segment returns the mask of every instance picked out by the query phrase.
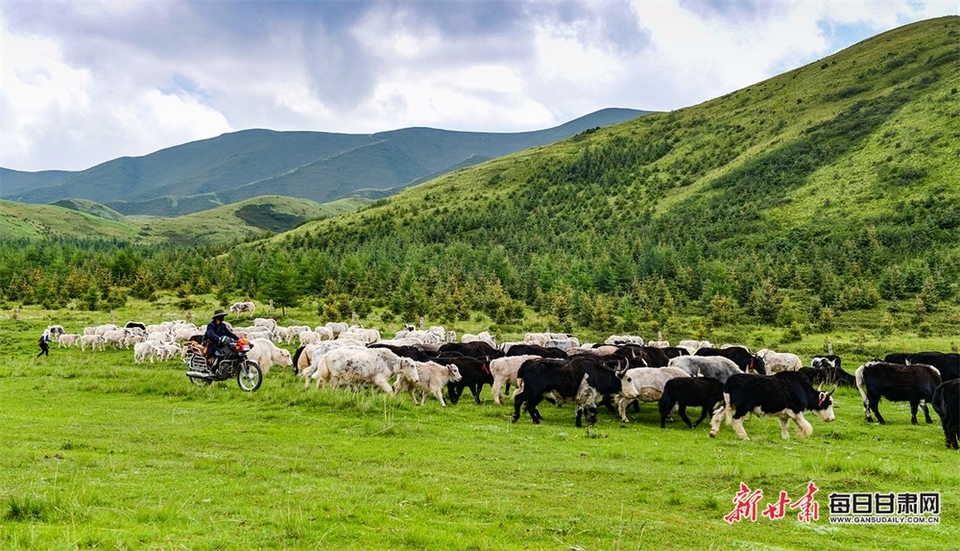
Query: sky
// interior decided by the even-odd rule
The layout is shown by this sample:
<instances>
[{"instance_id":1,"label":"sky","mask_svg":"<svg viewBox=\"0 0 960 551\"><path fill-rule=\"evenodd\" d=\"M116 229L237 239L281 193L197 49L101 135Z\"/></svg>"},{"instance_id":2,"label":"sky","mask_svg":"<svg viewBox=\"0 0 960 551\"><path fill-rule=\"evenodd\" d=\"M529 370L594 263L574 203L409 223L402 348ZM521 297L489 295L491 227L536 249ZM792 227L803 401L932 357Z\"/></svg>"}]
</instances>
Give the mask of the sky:
<instances>
[{"instance_id":1,"label":"sky","mask_svg":"<svg viewBox=\"0 0 960 551\"><path fill-rule=\"evenodd\" d=\"M368 134L412 126L483 132L517 132L549 128L606 107L667 111L698 104L817 60L877 34L919 20L960 13L960 0L896 1L812 0L596 0L578 1L420 0L98 1L0 0L0 167L19 170L82 170L121 156L141 156L171 146L250 128Z\"/></svg>"}]
</instances>

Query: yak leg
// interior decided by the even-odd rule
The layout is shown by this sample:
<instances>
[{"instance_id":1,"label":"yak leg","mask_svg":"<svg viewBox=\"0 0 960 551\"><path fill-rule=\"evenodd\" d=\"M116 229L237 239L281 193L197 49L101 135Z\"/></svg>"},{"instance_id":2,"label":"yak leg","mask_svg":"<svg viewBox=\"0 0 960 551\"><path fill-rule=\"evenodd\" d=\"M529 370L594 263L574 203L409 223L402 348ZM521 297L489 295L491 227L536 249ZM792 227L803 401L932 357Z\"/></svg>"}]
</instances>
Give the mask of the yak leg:
<instances>
[{"instance_id":1,"label":"yak leg","mask_svg":"<svg viewBox=\"0 0 960 551\"><path fill-rule=\"evenodd\" d=\"M923 410L925 416L925 420L927 424L931 424L933 421L929 414L928 404L925 399L920 401L920 406Z\"/></svg>"},{"instance_id":2,"label":"yak leg","mask_svg":"<svg viewBox=\"0 0 960 551\"><path fill-rule=\"evenodd\" d=\"M858 379L857 382L857 388L860 393L862 398L862 402L864 409L864 413L866 421L870 422L874 421L871 415L870 407L871 401L864 387Z\"/></svg>"},{"instance_id":3,"label":"yak leg","mask_svg":"<svg viewBox=\"0 0 960 551\"><path fill-rule=\"evenodd\" d=\"M610 413L615 414L619 411L614 406L611 395L604 395L601 402L608 410Z\"/></svg>"},{"instance_id":4,"label":"yak leg","mask_svg":"<svg viewBox=\"0 0 960 551\"><path fill-rule=\"evenodd\" d=\"M393 389L389 382L385 376L376 376L374 382L374 384L383 390L389 395L393 395Z\"/></svg>"},{"instance_id":5,"label":"yak leg","mask_svg":"<svg viewBox=\"0 0 960 551\"><path fill-rule=\"evenodd\" d=\"M502 405L502 401L500 392L503 385L503 381L496 377L492 385L491 390L495 404L499 406Z\"/></svg>"},{"instance_id":6,"label":"yak leg","mask_svg":"<svg viewBox=\"0 0 960 551\"><path fill-rule=\"evenodd\" d=\"M686 408L685 404L678 404L677 411L682 420L689 426L687 427L693 428L693 425L688 417L686 413ZM705 418L706 414L705 408L702 417L698 420L697 424Z\"/></svg>"},{"instance_id":7,"label":"yak leg","mask_svg":"<svg viewBox=\"0 0 960 551\"><path fill-rule=\"evenodd\" d=\"M788 424L790 417L785 415L778 416L778 418L781 428L781 437L784 439L789 439Z\"/></svg>"},{"instance_id":8,"label":"yak leg","mask_svg":"<svg viewBox=\"0 0 960 551\"><path fill-rule=\"evenodd\" d=\"M586 408L586 414L588 426L592 426L596 424L597 418L597 408L595 404L589 404Z\"/></svg>"},{"instance_id":9,"label":"yak leg","mask_svg":"<svg viewBox=\"0 0 960 551\"><path fill-rule=\"evenodd\" d=\"M621 396L619 400L619 413L623 424L624 423L628 423L629 421L626 415L626 410L628 406L631 402L635 401L635 398L628 398Z\"/></svg>"},{"instance_id":10,"label":"yak leg","mask_svg":"<svg viewBox=\"0 0 960 551\"><path fill-rule=\"evenodd\" d=\"M792 411L788 410L798 428L797 433L797 438L806 438L813 434L813 427L805 418L802 411L794 413Z\"/></svg>"},{"instance_id":11,"label":"yak leg","mask_svg":"<svg viewBox=\"0 0 960 551\"><path fill-rule=\"evenodd\" d=\"M911 419L911 425L918 425L917 416L918 409L919 405L919 401L910 401Z\"/></svg>"},{"instance_id":12,"label":"yak leg","mask_svg":"<svg viewBox=\"0 0 960 551\"><path fill-rule=\"evenodd\" d=\"M599 398L607 399L607 396L601 396L596 389L588 384L586 378L584 378L576 395L575 400L577 405L576 412L576 427L582 427L581 420L585 413L588 426L594 425L596 421L597 402Z\"/></svg>"},{"instance_id":13,"label":"yak leg","mask_svg":"<svg viewBox=\"0 0 960 551\"><path fill-rule=\"evenodd\" d=\"M743 417L738 418L733 418L731 424L734 430L739 437L744 440L749 440L749 437L747 435L743 426Z\"/></svg>"},{"instance_id":14,"label":"yak leg","mask_svg":"<svg viewBox=\"0 0 960 551\"><path fill-rule=\"evenodd\" d=\"M710 436L711 438L715 437L719 430L720 426L723 422L725 417L729 421L731 418L732 410L732 406L722 406L715 410L711 419L711 427Z\"/></svg>"},{"instance_id":15,"label":"yak leg","mask_svg":"<svg viewBox=\"0 0 960 551\"><path fill-rule=\"evenodd\" d=\"M411 386L410 385L407 389L410 397L414 405L420 405L418 399L415 394L416 390Z\"/></svg>"},{"instance_id":16,"label":"yak leg","mask_svg":"<svg viewBox=\"0 0 960 551\"><path fill-rule=\"evenodd\" d=\"M693 424L693 428L699 426L707 417L709 412L712 405L706 405L702 407L701 415L698 420Z\"/></svg>"},{"instance_id":17,"label":"yak leg","mask_svg":"<svg viewBox=\"0 0 960 551\"><path fill-rule=\"evenodd\" d=\"M946 441L947 448L960 449L960 441L958 441L958 435L960 435L960 421L956 417L956 412L948 412L947 416L941 419L943 429Z\"/></svg>"},{"instance_id":18,"label":"yak leg","mask_svg":"<svg viewBox=\"0 0 960 551\"><path fill-rule=\"evenodd\" d=\"M528 401L527 404L528 413L529 413L534 424L541 424L542 416L539 411L537 407L541 400L542 399L538 397Z\"/></svg>"},{"instance_id":19,"label":"yak leg","mask_svg":"<svg viewBox=\"0 0 960 551\"><path fill-rule=\"evenodd\" d=\"M514 413L512 417L512 422L517 422L520 416L520 410L522 405L527 399L527 397L523 391L519 391L514 397L515 402L514 405Z\"/></svg>"},{"instance_id":20,"label":"yak leg","mask_svg":"<svg viewBox=\"0 0 960 551\"><path fill-rule=\"evenodd\" d=\"M457 404L464 388L458 384L452 383L447 384L448 393L448 397L451 403Z\"/></svg>"},{"instance_id":21,"label":"yak leg","mask_svg":"<svg viewBox=\"0 0 960 551\"><path fill-rule=\"evenodd\" d=\"M885 424L885 421L882 417L878 409L878 403L881 396L869 396L868 401L870 409L875 416L879 424Z\"/></svg>"}]
</instances>

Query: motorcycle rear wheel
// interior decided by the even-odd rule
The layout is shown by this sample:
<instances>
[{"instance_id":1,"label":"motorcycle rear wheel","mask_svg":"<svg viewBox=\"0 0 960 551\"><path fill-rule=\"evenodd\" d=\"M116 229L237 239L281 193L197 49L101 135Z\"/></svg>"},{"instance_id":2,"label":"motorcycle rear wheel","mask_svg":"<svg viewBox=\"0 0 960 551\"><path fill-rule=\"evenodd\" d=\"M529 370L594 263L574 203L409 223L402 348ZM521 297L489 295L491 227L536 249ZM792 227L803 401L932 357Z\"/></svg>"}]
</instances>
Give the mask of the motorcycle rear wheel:
<instances>
[{"instance_id":1,"label":"motorcycle rear wheel","mask_svg":"<svg viewBox=\"0 0 960 551\"><path fill-rule=\"evenodd\" d=\"M244 391L249 392L253 392L260 388L263 378L262 370L256 362L252 360L246 360L239 369L237 375L238 386Z\"/></svg>"},{"instance_id":2,"label":"motorcycle rear wheel","mask_svg":"<svg viewBox=\"0 0 960 551\"><path fill-rule=\"evenodd\" d=\"M197 377L189 377L192 383L197 386L202 387L207 386L211 384L211 380Z\"/></svg>"}]
</instances>

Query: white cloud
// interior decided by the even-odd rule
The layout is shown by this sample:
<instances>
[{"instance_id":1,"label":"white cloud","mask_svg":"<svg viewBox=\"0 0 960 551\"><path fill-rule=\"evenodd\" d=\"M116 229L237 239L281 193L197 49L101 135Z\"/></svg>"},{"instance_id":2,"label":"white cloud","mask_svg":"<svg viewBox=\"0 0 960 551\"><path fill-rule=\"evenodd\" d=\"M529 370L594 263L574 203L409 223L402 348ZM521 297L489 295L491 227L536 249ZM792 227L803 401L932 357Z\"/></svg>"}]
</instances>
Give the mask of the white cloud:
<instances>
[{"instance_id":1,"label":"white cloud","mask_svg":"<svg viewBox=\"0 0 960 551\"><path fill-rule=\"evenodd\" d=\"M371 131L384 130L382 120L395 121L389 128L409 126L431 126L454 130L501 131L505 128L526 128L551 125L552 116L544 106L528 98L524 90L525 82L520 74L508 67L493 65L481 65L455 70L437 72L424 78L415 73L397 72L380 84L374 94L373 109L361 109L358 113Z\"/></svg>"},{"instance_id":2,"label":"white cloud","mask_svg":"<svg viewBox=\"0 0 960 551\"><path fill-rule=\"evenodd\" d=\"M649 29L654 52L643 62L671 93L661 99L674 99L670 109L698 103L750 85L780 73L827 56L870 36L912 21L957 12L960 8L957 2L934 1L922 4L907 1L855 2L836 2L824 0L799 0L771 3L747 2L742 14L721 1L719 7L731 9L731 13L717 13L709 2L651 2L635 0L634 5L643 26ZM839 27L855 27L863 34L856 39L833 34ZM664 109L664 105L650 105L655 109Z\"/></svg>"},{"instance_id":3,"label":"white cloud","mask_svg":"<svg viewBox=\"0 0 960 551\"><path fill-rule=\"evenodd\" d=\"M535 39L537 56L538 76L548 80L579 87L588 84L594 86L604 86L616 81L625 70L623 60L613 52L607 51L598 44L582 40L576 25L569 27L560 27L550 24L537 26Z\"/></svg>"},{"instance_id":4,"label":"white cloud","mask_svg":"<svg viewBox=\"0 0 960 551\"><path fill-rule=\"evenodd\" d=\"M88 17L98 17L112 15L124 15L138 10L145 6L146 2L140 2L116 0L81 0L72 2L72 7L79 13Z\"/></svg>"},{"instance_id":5,"label":"white cloud","mask_svg":"<svg viewBox=\"0 0 960 551\"><path fill-rule=\"evenodd\" d=\"M513 2L462 1L456 2L285 2L84 2L69 3L7 2L0 18L0 166L24 170L82 169L119 156L146 154L158 149L243 128L345 132L372 132L414 126L480 131L523 131L550 127L605 107L671 110L708 100L827 55L877 33L917 20L960 12L958 0L827 1L704 0Z\"/></svg>"},{"instance_id":6,"label":"white cloud","mask_svg":"<svg viewBox=\"0 0 960 551\"><path fill-rule=\"evenodd\" d=\"M810 21L805 17L788 16L787 11L766 21L752 21L748 24L712 17L704 17L672 3L639 3L641 23L650 30L658 72L669 79L666 87L688 101L702 101L767 78L773 64L785 57L793 58L810 56L823 51L826 44L815 32L811 33Z\"/></svg>"},{"instance_id":7,"label":"white cloud","mask_svg":"<svg viewBox=\"0 0 960 551\"><path fill-rule=\"evenodd\" d=\"M130 75L145 70L146 63L132 63L125 77L123 68L113 68L111 74L116 78L99 78L91 69L72 67L66 60L62 47L53 39L40 36L11 33L5 23L0 28L0 98L4 107L0 126L0 166L25 170L62 169L83 169L120 156L139 156L176 144L217 135L233 130L224 116L187 93L163 93L159 89L136 84Z\"/></svg>"},{"instance_id":8,"label":"white cloud","mask_svg":"<svg viewBox=\"0 0 960 551\"><path fill-rule=\"evenodd\" d=\"M166 147L172 143L180 143L221 134L232 130L222 114L202 104L194 97L163 93L158 90L147 90L132 101L121 105L109 112L110 119L104 126L114 128L139 150L149 152Z\"/></svg>"},{"instance_id":9,"label":"white cloud","mask_svg":"<svg viewBox=\"0 0 960 551\"><path fill-rule=\"evenodd\" d=\"M71 113L90 111L91 100L87 92L91 82L89 71L71 68L62 61L62 55L56 43L52 40L37 36L18 36L10 33L0 19L0 100L3 106L3 115L0 120L0 166L6 166L7 159L27 159L38 154L38 133L42 134L56 131L52 126L66 123Z\"/></svg>"},{"instance_id":10,"label":"white cloud","mask_svg":"<svg viewBox=\"0 0 960 551\"><path fill-rule=\"evenodd\" d=\"M504 56L504 49L522 50L525 46L496 44L496 37L474 36L447 36L435 22L419 23L416 17L405 8L397 12L373 11L351 28L351 33L377 68L377 79L370 101L351 110L349 116L354 131L373 132L409 126L430 126L453 130L500 131L549 127L555 119L542 104L530 98L527 87L529 76L522 71L524 58Z\"/></svg>"},{"instance_id":11,"label":"white cloud","mask_svg":"<svg viewBox=\"0 0 960 551\"><path fill-rule=\"evenodd\" d=\"M275 105L287 109L301 116L317 119L332 118L333 112L325 107L315 96L308 85L302 82L291 82L275 87L271 94L274 98Z\"/></svg>"}]
</instances>

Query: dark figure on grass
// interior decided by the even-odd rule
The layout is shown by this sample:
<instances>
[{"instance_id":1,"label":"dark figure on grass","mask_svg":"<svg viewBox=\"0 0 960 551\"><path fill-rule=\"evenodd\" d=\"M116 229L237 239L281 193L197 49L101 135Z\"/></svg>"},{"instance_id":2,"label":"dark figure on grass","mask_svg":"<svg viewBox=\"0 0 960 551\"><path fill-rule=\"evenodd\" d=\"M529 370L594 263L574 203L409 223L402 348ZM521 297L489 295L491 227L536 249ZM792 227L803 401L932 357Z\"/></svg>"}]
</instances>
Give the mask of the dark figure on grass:
<instances>
[{"instance_id":1,"label":"dark figure on grass","mask_svg":"<svg viewBox=\"0 0 960 551\"><path fill-rule=\"evenodd\" d=\"M219 309L215 311L211 320L208 324L204 336L204 340L206 344L205 355L209 360L222 354L221 346L224 341L224 337L228 337L238 341L239 337L230 330L224 320L227 313Z\"/></svg>"},{"instance_id":2,"label":"dark figure on grass","mask_svg":"<svg viewBox=\"0 0 960 551\"><path fill-rule=\"evenodd\" d=\"M50 334L48 331L44 331L44 332L38 340L38 344L40 348L40 351L36 357L38 358L43 355L49 356L49 348Z\"/></svg>"}]
</instances>

